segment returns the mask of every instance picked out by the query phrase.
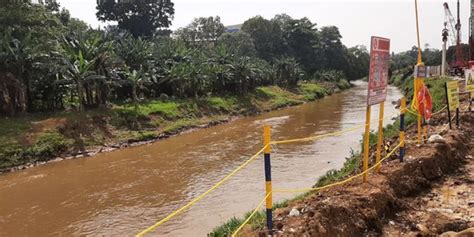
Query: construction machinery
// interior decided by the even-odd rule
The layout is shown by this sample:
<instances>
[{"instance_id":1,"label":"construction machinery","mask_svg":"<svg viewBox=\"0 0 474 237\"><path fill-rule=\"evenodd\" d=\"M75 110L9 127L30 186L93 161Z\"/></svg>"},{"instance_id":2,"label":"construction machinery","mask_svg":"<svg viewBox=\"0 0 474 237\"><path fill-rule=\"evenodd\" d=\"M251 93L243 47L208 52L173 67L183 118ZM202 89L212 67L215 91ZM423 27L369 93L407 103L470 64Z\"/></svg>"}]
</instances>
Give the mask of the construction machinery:
<instances>
[{"instance_id":1,"label":"construction machinery","mask_svg":"<svg viewBox=\"0 0 474 237\"><path fill-rule=\"evenodd\" d=\"M451 63L448 71L451 75L455 75L463 77L464 75L464 68L467 66L464 57L461 44L461 32L460 9L460 5L459 0L457 2L457 20L454 18L448 5L446 2L443 4L445 12L445 20L444 25L445 27L442 34L443 38L443 61L447 60L446 59L446 49L445 44L448 37L451 39L451 45L455 45L455 57L454 62ZM473 0L471 0L471 5L472 3Z\"/></svg>"}]
</instances>

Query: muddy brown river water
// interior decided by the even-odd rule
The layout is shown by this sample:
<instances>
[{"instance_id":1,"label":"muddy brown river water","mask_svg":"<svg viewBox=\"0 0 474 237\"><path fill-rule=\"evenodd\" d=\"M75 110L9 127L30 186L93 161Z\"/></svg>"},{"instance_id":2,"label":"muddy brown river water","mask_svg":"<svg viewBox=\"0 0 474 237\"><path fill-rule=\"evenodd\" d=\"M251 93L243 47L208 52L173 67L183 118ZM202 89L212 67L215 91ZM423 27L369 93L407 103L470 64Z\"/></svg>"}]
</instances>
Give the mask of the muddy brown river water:
<instances>
[{"instance_id":1,"label":"muddy brown river water","mask_svg":"<svg viewBox=\"0 0 474 237\"><path fill-rule=\"evenodd\" d=\"M0 236L132 236L186 203L207 189L262 147L262 125L271 124L273 139L297 138L341 130L362 124L365 116L366 82L356 82L354 88L311 103L267 113L258 116L241 118L229 123L191 132L151 144L98 155L90 158L76 159L53 163L0 176ZM151 236L204 236L216 226L234 216L241 217L256 206L264 195L263 159L257 159L221 187L184 213L174 218L157 229ZM312 186L327 170L340 168L352 149L358 150L363 129L341 135L311 142L282 145L275 147L272 159L273 188L303 188ZM390 103L401 97L397 88L390 87L386 105L386 114L395 113L395 107ZM284 195L276 194L274 199L278 201L295 195ZM372 113L374 120L378 112L376 108Z\"/></svg>"}]
</instances>

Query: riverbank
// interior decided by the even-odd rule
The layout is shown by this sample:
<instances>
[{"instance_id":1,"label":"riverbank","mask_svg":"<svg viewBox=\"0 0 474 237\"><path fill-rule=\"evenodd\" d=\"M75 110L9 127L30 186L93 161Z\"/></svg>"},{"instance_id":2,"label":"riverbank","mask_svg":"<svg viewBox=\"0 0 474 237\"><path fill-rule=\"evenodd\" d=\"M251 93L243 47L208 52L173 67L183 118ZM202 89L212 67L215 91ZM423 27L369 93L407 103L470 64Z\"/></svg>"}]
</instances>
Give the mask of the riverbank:
<instances>
[{"instance_id":1,"label":"riverbank","mask_svg":"<svg viewBox=\"0 0 474 237\"><path fill-rule=\"evenodd\" d=\"M447 130L442 122L432 126L433 130L442 135L444 140L425 144L420 147L408 145L405 162L401 163L394 157L383 163L382 172L370 174L368 183L362 183L358 180L320 192L308 194L307 197L287 203L286 208L276 209L274 217L277 236L433 236L437 236L449 231L459 232L474 226L474 218L469 211L473 209L469 199L473 187L470 172L474 163L473 154L474 115L470 112L462 112L461 117L461 126L454 130ZM249 226L241 236L254 236L261 230L253 230ZM435 122L445 121L445 114L441 114L434 117ZM409 137L416 137L416 129L412 128L406 132Z\"/></svg>"},{"instance_id":2,"label":"riverbank","mask_svg":"<svg viewBox=\"0 0 474 237\"><path fill-rule=\"evenodd\" d=\"M344 89L350 88L350 84L346 80L335 83L326 82L320 83L300 83L297 88L287 89L275 86L261 87L246 95L234 96L211 96L204 98L181 100L166 98L141 102L137 107L126 103L112 105L111 108L90 110L82 113L72 112L63 112L51 114L35 114L12 118L0 118L0 173L31 167L53 161L89 156L99 153L150 143L194 129L203 128L227 122L241 116L253 115L263 112L300 104L318 99Z\"/></svg>"},{"instance_id":3,"label":"riverbank","mask_svg":"<svg viewBox=\"0 0 474 237\"><path fill-rule=\"evenodd\" d=\"M359 151L355 151L346 161L341 169L337 170L331 170L319 178L318 182L313 187L319 187L339 181L350 176L361 172L361 154ZM430 88L431 93L433 97L433 110L437 111L443 107L445 103L444 92L444 85L448 78L439 77L425 80L426 85ZM407 73L403 75L395 75L391 80L392 84L396 86L410 99L413 95L413 84L411 79L411 74ZM210 234L212 236L226 236L230 234L242 223L244 219L238 218L234 218L215 228ZM391 125L389 125L384 128L384 139L391 140L398 136L399 121L397 120ZM250 229L263 229L265 224L265 214L262 212L258 212L251 221ZM289 203L294 202L303 201L311 193L305 193L294 198L274 205L275 210L283 209L288 207ZM405 119L406 126L413 128L413 124L417 121L414 115L407 113ZM375 146L377 133L372 133L370 137L370 144L371 150L375 150ZM251 214L248 212L245 219Z\"/></svg>"}]
</instances>

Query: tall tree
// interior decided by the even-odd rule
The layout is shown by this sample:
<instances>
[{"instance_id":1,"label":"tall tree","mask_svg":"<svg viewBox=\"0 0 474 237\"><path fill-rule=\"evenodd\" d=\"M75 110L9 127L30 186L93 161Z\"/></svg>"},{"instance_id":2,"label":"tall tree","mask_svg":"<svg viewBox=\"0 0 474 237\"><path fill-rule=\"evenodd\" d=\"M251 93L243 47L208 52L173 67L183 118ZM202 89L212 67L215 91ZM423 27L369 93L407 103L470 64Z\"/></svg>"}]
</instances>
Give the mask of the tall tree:
<instances>
[{"instance_id":1,"label":"tall tree","mask_svg":"<svg viewBox=\"0 0 474 237\"><path fill-rule=\"evenodd\" d=\"M250 35L244 32L237 32L235 33L224 33L219 39L219 44L224 46L230 50L233 54L241 56L255 56L256 54L255 46L253 40L250 36Z\"/></svg>"},{"instance_id":2,"label":"tall tree","mask_svg":"<svg viewBox=\"0 0 474 237\"><path fill-rule=\"evenodd\" d=\"M246 32L253 38L256 49L259 57L268 61L271 61L275 58L281 53L282 45L282 32L280 27L278 23L267 20L260 16L256 16L245 21L242 27L242 31Z\"/></svg>"},{"instance_id":3,"label":"tall tree","mask_svg":"<svg viewBox=\"0 0 474 237\"><path fill-rule=\"evenodd\" d=\"M175 34L182 39L187 42L214 42L224 33L225 29L224 25L221 22L219 16L214 17L203 17L195 18L192 23L185 27L180 29Z\"/></svg>"},{"instance_id":4,"label":"tall tree","mask_svg":"<svg viewBox=\"0 0 474 237\"><path fill-rule=\"evenodd\" d=\"M150 37L159 30L167 29L170 25L175 13L174 4L169 0L130 0L126 1L106 0L99 0L98 2L96 15L99 20L104 21L117 21L119 28L127 30L136 37Z\"/></svg>"},{"instance_id":5,"label":"tall tree","mask_svg":"<svg viewBox=\"0 0 474 237\"><path fill-rule=\"evenodd\" d=\"M321 58L317 58L316 51L317 45L319 42L319 34L315 24L311 22L308 18L294 19L287 15L284 14L278 15L271 21L277 22L280 26L282 28L284 45L284 53L296 59L302 66L305 70L311 74L317 70L321 63Z\"/></svg>"},{"instance_id":6,"label":"tall tree","mask_svg":"<svg viewBox=\"0 0 474 237\"><path fill-rule=\"evenodd\" d=\"M346 51L346 47L341 42L342 37L339 30L336 26L327 26L321 28L320 35L320 48L321 52L325 59L324 67L327 69L332 69L341 70L346 72L349 68Z\"/></svg>"}]
</instances>

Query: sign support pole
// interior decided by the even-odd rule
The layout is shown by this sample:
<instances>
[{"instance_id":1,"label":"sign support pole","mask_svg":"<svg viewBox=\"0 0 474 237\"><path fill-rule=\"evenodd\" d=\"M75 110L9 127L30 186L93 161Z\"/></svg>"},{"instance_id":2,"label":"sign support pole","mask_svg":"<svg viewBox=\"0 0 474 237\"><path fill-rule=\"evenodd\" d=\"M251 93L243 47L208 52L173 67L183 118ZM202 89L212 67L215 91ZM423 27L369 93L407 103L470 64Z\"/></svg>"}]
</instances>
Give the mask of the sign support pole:
<instances>
[{"instance_id":1,"label":"sign support pole","mask_svg":"<svg viewBox=\"0 0 474 237\"><path fill-rule=\"evenodd\" d=\"M456 108L456 126L459 127L459 108Z\"/></svg>"},{"instance_id":2,"label":"sign support pole","mask_svg":"<svg viewBox=\"0 0 474 237\"><path fill-rule=\"evenodd\" d=\"M447 104L447 110L448 118L449 128L452 129L451 116L451 111L449 102L448 89L447 82L445 85L446 98Z\"/></svg>"},{"instance_id":3,"label":"sign support pole","mask_svg":"<svg viewBox=\"0 0 474 237\"><path fill-rule=\"evenodd\" d=\"M470 100L469 107L469 111L472 112L472 103L474 99L473 96L474 98L474 91L472 92L470 92Z\"/></svg>"},{"instance_id":4,"label":"sign support pole","mask_svg":"<svg viewBox=\"0 0 474 237\"><path fill-rule=\"evenodd\" d=\"M369 156L370 151L369 150L370 129L371 107L370 105L369 105L366 110L366 122L365 126L364 143L364 148L363 167L363 172L364 172L368 170ZM364 173L363 178L363 182L367 182L368 173Z\"/></svg>"},{"instance_id":5,"label":"sign support pole","mask_svg":"<svg viewBox=\"0 0 474 237\"><path fill-rule=\"evenodd\" d=\"M379 109L378 132L378 136L376 152L376 163L380 163L379 162L381 158L381 153L383 144L383 126L384 108L384 102L381 102L380 105ZM376 170L378 173L380 170L380 165L381 164L377 165Z\"/></svg>"},{"instance_id":6,"label":"sign support pole","mask_svg":"<svg viewBox=\"0 0 474 237\"><path fill-rule=\"evenodd\" d=\"M417 140L418 144L421 144L422 142L422 118L420 114L418 114L417 117Z\"/></svg>"}]
</instances>

